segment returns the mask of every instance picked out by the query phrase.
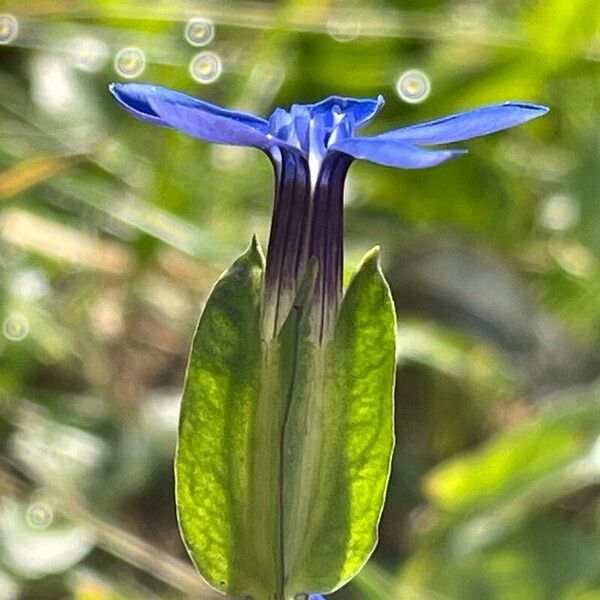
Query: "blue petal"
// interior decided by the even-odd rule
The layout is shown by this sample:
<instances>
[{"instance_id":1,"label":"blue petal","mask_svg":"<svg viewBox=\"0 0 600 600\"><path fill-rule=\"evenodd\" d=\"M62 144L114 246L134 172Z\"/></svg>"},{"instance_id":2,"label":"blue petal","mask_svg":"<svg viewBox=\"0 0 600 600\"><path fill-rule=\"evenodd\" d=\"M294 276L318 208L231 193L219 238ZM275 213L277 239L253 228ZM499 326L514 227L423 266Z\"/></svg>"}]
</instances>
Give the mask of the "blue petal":
<instances>
[{"instance_id":1,"label":"blue petal","mask_svg":"<svg viewBox=\"0 0 600 600\"><path fill-rule=\"evenodd\" d=\"M292 142L294 141L293 136L295 135L294 120L291 114L287 111L281 108L277 108L272 114L269 119L269 131L275 136L283 140Z\"/></svg>"},{"instance_id":2,"label":"blue petal","mask_svg":"<svg viewBox=\"0 0 600 600\"><path fill-rule=\"evenodd\" d=\"M489 134L515 126L546 114L550 110L546 107L534 104L517 102L507 102L502 104L487 106L402 128L381 134L377 137L381 139L392 139L417 144L443 144L465 140Z\"/></svg>"},{"instance_id":3,"label":"blue petal","mask_svg":"<svg viewBox=\"0 0 600 600\"><path fill-rule=\"evenodd\" d=\"M269 124L263 119L242 112L230 111L179 92L158 86L142 84L117 84L110 85L110 90L120 104L133 115L143 120L154 124L173 127L190 135L210 142L235 145L264 147L270 143L267 136Z\"/></svg>"},{"instance_id":4,"label":"blue petal","mask_svg":"<svg viewBox=\"0 0 600 600\"><path fill-rule=\"evenodd\" d=\"M452 158L466 153L466 150L427 150L403 142L390 139L383 139L379 137L352 138L341 141L330 147L328 151L338 151L358 159L363 159L383 165L409 169L427 168L436 166Z\"/></svg>"},{"instance_id":5,"label":"blue petal","mask_svg":"<svg viewBox=\"0 0 600 600\"><path fill-rule=\"evenodd\" d=\"M310 594L309 600L325 600L324 596L317 594L312 594L311 596Z\"/></svg>"},{"instance_id":6,"label":"blue petal","mask_svg":"<svg viewBox=\"0 0 600 600\"><path fill-rule=\"evenodd\" d=\"M147 94L153 86L138 84L125 84L113 83L109 85L109 89L119 104L128 112L134 116L144 121L161 126L168 126L168 124L157 115L149 105L147 99Z\"/></svg>"},{"instance_id":7,"label":"blue petal","mask_svg":"<svg viewBox=\"0 0 600 600\"><path fill-rule=\"evenodd\" d=\"M325 114L331 115L335 106L343 113L352 116L356 128L366 125L377 113L384 105L384 99L381 95L376 99L359 99L336 96L331 96L317 103L310 105L306 105L312 115Z\"/></svg>"}]
</instances>

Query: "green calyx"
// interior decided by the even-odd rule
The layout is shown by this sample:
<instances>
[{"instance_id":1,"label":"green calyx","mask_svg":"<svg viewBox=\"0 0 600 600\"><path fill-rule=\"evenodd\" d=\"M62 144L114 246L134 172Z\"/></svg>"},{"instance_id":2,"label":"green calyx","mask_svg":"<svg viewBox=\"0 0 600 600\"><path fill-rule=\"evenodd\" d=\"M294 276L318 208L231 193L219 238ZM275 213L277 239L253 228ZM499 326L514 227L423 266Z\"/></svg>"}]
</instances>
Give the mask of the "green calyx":
<instances>
[{"instance_id":1,"label":"green calyx","mask_svg":"<svg viewBox=\"0 0 600 600\"><path fill-rule=\"evenodd\" d=\"M261 339L261 328L264 258L256 240L219 280L205 306L192 347L182 406L176 462L176 494L179 523L188 551L203 577L215 588L234 596L249 596L257 600L290 600L299 594L332 591L354 577L375 548L378 523L388 479L393 442L393 391L395 367L395 313L388 287L379 267L377 248L366 254L350 283L330 336L322 345L313 340L310 323L316 262L310 264L286 321L274 340Z\"/></svg>"}]
</instances>

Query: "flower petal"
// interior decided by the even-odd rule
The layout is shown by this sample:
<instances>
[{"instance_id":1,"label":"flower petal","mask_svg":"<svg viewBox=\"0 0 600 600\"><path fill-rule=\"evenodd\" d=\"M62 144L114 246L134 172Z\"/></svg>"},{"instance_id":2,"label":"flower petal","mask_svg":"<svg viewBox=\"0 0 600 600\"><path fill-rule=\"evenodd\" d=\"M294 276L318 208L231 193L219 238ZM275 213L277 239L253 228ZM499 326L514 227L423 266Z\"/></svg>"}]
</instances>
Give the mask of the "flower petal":
<instances>
[{"instance_id":1,"label":"flower petal","mask_svg":"<svg viewBox=\"0 0 600 600\"><path fill-rule=\"evenodd\" d=\"M515 126L546 114L549 109L544 106L529 103L515 102L506 102L502 104L491 105L402 128L381 134L375 137L382 139L392 139L417 144L443 144L465 140L489 134Z\"/></svg>"},{"instance_id":2,"label":"flower petal","mask_svg":"<svg viewBox=\"0 0 600 600\"><path fill-rule=\"evenodd\" d=\"M147 94L153 86L138 84L128 84L110 83L109 90L121 106L128 112L141 120L154 124L162 126L168 126L168 124L155 113L148 103L147 98Z\"/></svg>"},{"instance_id":3,"label":"flower petal","mask_svg":"<svg viewBox=\"0 0 600 600\"><path fill-rule=\"evenodd\" d=\"M466 150L427 150L399 141L382 139L378 137L353 138L347 139L330 146L329 151L337 151L351 156L358 159L363 159L383 165L409 169L427 168L436 166L452 158L466 153Z\"/></svg>"},{"instance_id":4,"label":"flower petal","mask_svg":"<svg viewBox=\"0 0 600 600\"><path fill-rule=\"evenodd\" d=\"M236 145L266 147L269 143L268 134L268 124L265 120L246 113L228 110L176 91L157 86L142 84L115 84L110 85L110 90L120 104L133 115L143 120L154 124L176 128L192 136L209 142Z\"/></svg>"},{"instance_id":5,"label":"flower petal","mask_svg":"<svg viewBox=\"0 0 600 600\"><path fill-rule=\"evenodd\" d=\"M385 102L383 96L379 95L377 99L359 99L336 96L331 96L317 103L310 105L306 105L312 116L323 114L331 116L335 107L343 113L352 116L356 128L366 125L377 113L381 109Z\"/></svg>"}]
</instances>

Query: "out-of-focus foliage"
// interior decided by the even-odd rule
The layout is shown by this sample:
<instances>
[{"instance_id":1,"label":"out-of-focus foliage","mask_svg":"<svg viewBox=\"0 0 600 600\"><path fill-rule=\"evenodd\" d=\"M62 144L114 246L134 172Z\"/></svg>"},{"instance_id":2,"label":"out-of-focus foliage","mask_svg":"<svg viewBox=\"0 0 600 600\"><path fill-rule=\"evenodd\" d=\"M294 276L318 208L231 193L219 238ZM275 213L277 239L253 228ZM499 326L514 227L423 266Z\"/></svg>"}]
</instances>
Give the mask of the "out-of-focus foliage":
<instances>
[{"instance_id":1,"label":"out-of-focus foliage","mask_svg":"<svg viewBox=\"0 0 600 600\"><path fill-rule=\"evenodd\" d=\"M223 105L267 114L276 106L330 95L386 96L387 103L373 131L505 99L538 101L552 107L549 116L520 128L468 143L469 155L431 171L399 171L361 163L351 169L346 222L348 265L354 265L363 251L378 241L399 312L396 457L376 554L356 581L335 595L340 598L595 600L600 597L600 448L600 178L600 37L600 2L589 0L415 1L159 2L60 0L6 0L0 4L0 237L0 598L102 600L213 597L191 567L180 542L174 515L172 464L177 416L186 357L202 302L224 266L243 251L254 232L266 243L273 180L265 157L252 150L204 145L175 132L147 127L117 109L107 92L108 83L138 69L140 53L120 51L138 47L147 61L140 79L182 89ZM402 74L412 69L424 71L431 83L430 95L418 103L406 103L395 91ZM183 33L189 18L210 19L215 39L195 28L190 37L208 46L193 47Z\"/></svg>"}]
</instances>

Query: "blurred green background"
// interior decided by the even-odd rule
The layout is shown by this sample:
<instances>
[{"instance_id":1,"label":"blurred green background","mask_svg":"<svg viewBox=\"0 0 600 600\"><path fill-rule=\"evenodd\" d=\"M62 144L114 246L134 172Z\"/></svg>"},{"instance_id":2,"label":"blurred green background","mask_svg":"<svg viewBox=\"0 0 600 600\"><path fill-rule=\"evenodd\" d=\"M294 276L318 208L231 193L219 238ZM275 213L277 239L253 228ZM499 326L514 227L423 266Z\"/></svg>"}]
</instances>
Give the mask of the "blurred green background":
<instances>
[{"instance_id":1,"label":"blurred green background","mask_svg":"<svg viewBox=\"0 0 600 600\"><path fill-rule=\"evenodd\" d=\"M266 244L274 182L266 157L250 149L211 146L134 120L118 108L107 92L108 82L130 78L178 88L216 103L267 115L275 106L314 101L331 94L387 98L387 105L369 130L375 132L495 101L526 100L549 104L552 113L534 123L467 144L470 155L430 171L401 171L364 163L353 166L347 186L346 239L348 274L364 250L379 242L399 313L396 456L377 552L357 580L333 596L341 600L600 600L600 4L597 0L371 1L208 2L107 0L16 0L0 2L0 503L0 600L147 600L214 597L194 573L179 540L174 513L172 464L179 400L188 347L201 306L220 271L244 249L255 231Z\"/></svg>"}]
</instances>

